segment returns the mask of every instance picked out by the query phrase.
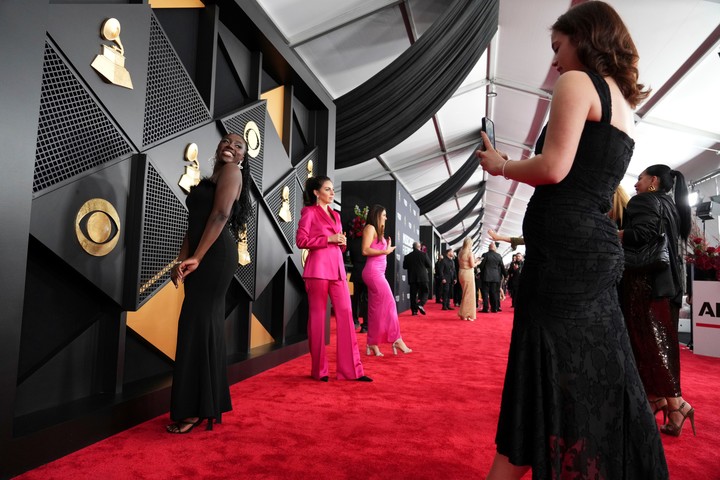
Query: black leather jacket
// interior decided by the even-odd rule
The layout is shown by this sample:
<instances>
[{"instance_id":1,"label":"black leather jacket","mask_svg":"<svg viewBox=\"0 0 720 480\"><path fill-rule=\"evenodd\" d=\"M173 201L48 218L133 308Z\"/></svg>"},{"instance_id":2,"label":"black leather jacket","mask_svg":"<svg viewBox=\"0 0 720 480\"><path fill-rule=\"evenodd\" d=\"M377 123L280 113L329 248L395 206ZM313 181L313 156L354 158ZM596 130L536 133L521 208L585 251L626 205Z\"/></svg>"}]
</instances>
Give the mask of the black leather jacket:
<instances>
[{"instance_id":1,"label":"black leather jacket","mask_svg":"<svg viewBox=\"0 0 720 480\"><path fill-rule=\"evenodd\" d=\"M651 280L655 296L668 297L680 304L683 292L682 271L682 262L679 252L679 215L672 199L669 195L659 192L646 192L638 194L631 198L626 208L624 223L623 246L638 246L650 241L658 234L661 220L662 219L668 242L671 260L670 271L652 275ZM658 292L667 292L659 295Z\"/></svg>"}]
</instances>

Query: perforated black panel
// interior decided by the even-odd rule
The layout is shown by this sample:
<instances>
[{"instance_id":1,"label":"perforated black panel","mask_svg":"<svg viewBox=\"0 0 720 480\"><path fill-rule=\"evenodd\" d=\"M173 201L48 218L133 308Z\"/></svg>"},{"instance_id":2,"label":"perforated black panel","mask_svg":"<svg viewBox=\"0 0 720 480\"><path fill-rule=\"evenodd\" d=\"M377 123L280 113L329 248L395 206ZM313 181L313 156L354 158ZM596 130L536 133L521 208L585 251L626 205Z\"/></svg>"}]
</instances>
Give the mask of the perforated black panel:
<instances>
[{"instance_id":1,"label":"perforated black panel","mask_svg":"<svg viewBox=\"0 0 720 480\"><path fill-rule=\"evenodd\" d=\"M298 219L294 217L296 198L296 185L297 185L295 173L291 172L279 185L266 195L265 199L270 210L273 214L273 219L279 226L286 240L292 249L295 244L295 229ZM293 216L291 222L286 222L278 215L282 206L282 191L286 185L289 190L289 210Z\"/></svg>"},{"instance_id":2,"label":"perforated black panel","mask_svg":"<svg viewBox=\"0 0 720 480\"><path fill-rule=\"evenodd\" d=\"M258 203L252 200L252 208L253 214L247 225L247 234L248 250L252 262L245 266L239 265L235 273L235 276L253 301L255 297L255 286L257 254L257 231Z\"/></svg>"},{"instance_id":3,"label":"perforated black panel","mask_svg":"<svg viewBox=\"0 0 720 480\"><path fill-rule=\"evenodd\" d=\"M126 155L134 150L122 136L107 116L54 49L50 43L46 40L44 58L42 85L33 187L33 194L113 159Z\"/></svg>"},{"instance_id":4,"label":"perforated black panel","mask_svg":"<svg viewBox=\"0 0 720 480\"><path fill-rule=\"evenodd\" d=\"M143 145L146 146L194 126L211 120L210 114L202 99L154 15L151 15L151 25L146 95L143 134Z\"/></svg>"},{"instance_id":5,"label":"perforated black panel","mask_svg":"<svg viewBox=\"0 0 720 480\"><path fill-rule=\"evenodd\" d=\"M148 163L147 168L146 187L142 231L142 245L140 257L140 272L138 289L140 306L148 298L169 279L172 264L180 249L187 227L187 211L152 165Z\"/></svg>"},{"instance_id":6,"label":"perforated black panel","mask_svg":"<svg viewBox=\"0 0 720 480\"><path fill-rule=\"evenodd\" d=\"M265 128L266 102L263 101L229 117L221 120L227 132L237 133L242 135L245 130L246 124L250 121L255 122L260 132L262 140L259 151L255 157L248 156L248 160L250 167L250 173L261 195L263 191L263 182L262 184L263 175Z\"/></svg>"}]
</instances>

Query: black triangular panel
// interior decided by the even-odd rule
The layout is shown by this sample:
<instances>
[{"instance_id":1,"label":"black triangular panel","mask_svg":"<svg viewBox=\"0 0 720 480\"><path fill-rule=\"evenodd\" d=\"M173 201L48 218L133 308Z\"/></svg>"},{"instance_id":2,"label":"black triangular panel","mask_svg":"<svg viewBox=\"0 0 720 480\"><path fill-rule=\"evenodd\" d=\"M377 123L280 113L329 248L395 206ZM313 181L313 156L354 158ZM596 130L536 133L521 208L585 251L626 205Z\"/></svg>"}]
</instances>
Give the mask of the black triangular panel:
<instances>
[{"instance_id":1,"label":"black triangular panel","mask_svg":"<svg viewBox=\"0 0 720 480\"><path fill-rule=\"evenodd\" d=\"M251 261L248 265L238 265L235 276L251 299L255 299L255 280L257 260L257 232L258 202L253 200L251 195L252 210L254 213L247 224L247 243L248 251L250 255Z\"/></svg>"},{"instance_id":2,"label":"black triangular panel","mask_svg":"<svg viewBox=\"0 0 720 480\"><path fill-rule=\"evenodd\" d=\"M34 194L111 160L124 156L134 150L88 92L48 40L45 47L41 100L38 129L33 190Z\"/></svg>"},{"instance_id":3,"label":"black triangular panel","mask_svg":"<svg viewBox=\"0 0 720 480\"><path fill-rule=\"evenodd\" d=\"M252 104L248 107L225 118L220 119L227 133L237 133L244 136L248 122L253 121L257 126L260 133L260 142L258 152L253 156L251 155L252 143L252 139L248 140L248 162L250 166L250 174L261 195L263 191L263 176L265 131L266 101L263 100Z\"/></svg>"},{"instance_id":4,"label":"black triangular panel","mask_svg":"<svg viewBox=\"0 0 720 480\"><path fill-rule=\"evenodd\" d=\"M150 47L148 65L146 101L143 129L143 146L151 145L168 137L203 123L210 121L211 117L207 108L155 16L151 17Z\"/></svg>"},{"instance_id":5,"label":"black triangular panel","mask_svg":"<svg viewBox=\"0 0 720 480\"><path fill-rule=\"evenodd\" d=\"M296 194L295 190L297 187L295 172L291 171L289 175L264 197L268 207L276 224L282 232L291 250L295 244L295 233L297 221L296 213ZM283 188L287 186L289 195L286 207L291 216L291 220L288 222L284 221L278 214L283 206Z\"/></svg>"}]
</instances>

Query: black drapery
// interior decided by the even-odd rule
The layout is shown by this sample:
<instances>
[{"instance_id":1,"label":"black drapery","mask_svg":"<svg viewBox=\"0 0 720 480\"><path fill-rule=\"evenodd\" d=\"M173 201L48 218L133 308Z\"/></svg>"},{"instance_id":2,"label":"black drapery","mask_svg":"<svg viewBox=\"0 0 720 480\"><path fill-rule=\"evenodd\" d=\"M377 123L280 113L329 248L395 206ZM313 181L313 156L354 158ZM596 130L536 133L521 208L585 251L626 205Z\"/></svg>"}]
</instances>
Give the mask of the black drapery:
<instances>
[{"instance_id":1,"label":"black drapery","mask_svg":"<svg viewBox=\"0 0 720 480\"><path fill-rule=\"evenodd\" d=\"M468 228L460 235L454 239L449 241L448 243L449 245L453 245L461 241L468 236L468 232L469 232L479 224L482 219L482 213L484 212L480 212L480 213L476 219L469 228Z\"/></svg>"},{"instance_id":2,"label":"black drapery","mask_svg":"<svg viewBox=\"0 0 720 480\"><path fill-rule=\"evenodd\" d=\"M422 215L440 206L457 193L462 186L466 183L476 171L479 166L479 160L475 151L480 148L481 142L473 150L469 157L460 169L441 185L434 190L417 201L417 205Z\"/></svg>"},{"instance_id":3,"label":"black drapery","mask_svg":"<svg viewBox=\"0 0 720 480\"><path fill-rule=\"evenodd\" d=\"M484 182L482 182L481 186L473 199L454 216L449 220L436 228L441 235L447 232L465 219L480 201L485 193ZM483 217L484 209L481 209L479 213L479 217Z\"/></svg>"},{"instance_id":4,"label":"black drapery","mask_svg":"<svg viewBox=\"0 0 720 480\"><path fill-rule=\"evenodd\" d=\"M407 138L430 119L447 101L467 76L489 44L498 27L499 0L456 0L413 45L389 65L365 82L336 100L336 169L350 167L375 157L393 148Z\"/></svg>"}]
</instances>

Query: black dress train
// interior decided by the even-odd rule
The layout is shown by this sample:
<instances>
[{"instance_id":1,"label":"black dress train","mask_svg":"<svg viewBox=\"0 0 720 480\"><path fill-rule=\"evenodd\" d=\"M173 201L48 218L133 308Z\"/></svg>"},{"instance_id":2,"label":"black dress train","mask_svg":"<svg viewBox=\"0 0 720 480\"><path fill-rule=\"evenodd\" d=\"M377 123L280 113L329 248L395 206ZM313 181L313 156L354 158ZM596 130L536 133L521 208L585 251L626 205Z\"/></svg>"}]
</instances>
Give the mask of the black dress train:
<instances>
[{"instance_id":1,"label":"black dress train","mask_svg":"<svg viewBox=\"0 0 720 480\"><path fill-rule=\"evenodd\" d=\"M626 171L634 146L633 140L610 123L611 108L609 86L599 75L589 74L601 99L603 114L600 122L586 122L570 172L560 184L538 186L528 205L523 225L526 256L519 283L514 322L496 440L498 451L516 465L531 465L534 479L558 478L627 479L663 479L669 477L657 425L651 412L639 377L618 301L617 286L623 270L623 253L615 224L608 216L614 191ZM545 134L543 130L535 151L541 153Z\"/></svg>"},{"instance_id":2,"label":"black dress train","mask_svg":"<svg viewBox=\"0 0 720 480\"><path fill-rule=\"evenodd\" d=\"M193 417L220 419L222 413L232 410L227 373L224 333L226 293L237 266L237 246L229 229L225 228L203 258L197 269L187 276L184 282L185 296L179 320L175 368L173 374L170 416L174 422ZM201 238L213 206L216 184L208 179L203 179L188 195L186 202L189 211L187 232L190 252L195 250Z\"/></svg>"}]
</instances>

